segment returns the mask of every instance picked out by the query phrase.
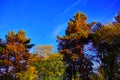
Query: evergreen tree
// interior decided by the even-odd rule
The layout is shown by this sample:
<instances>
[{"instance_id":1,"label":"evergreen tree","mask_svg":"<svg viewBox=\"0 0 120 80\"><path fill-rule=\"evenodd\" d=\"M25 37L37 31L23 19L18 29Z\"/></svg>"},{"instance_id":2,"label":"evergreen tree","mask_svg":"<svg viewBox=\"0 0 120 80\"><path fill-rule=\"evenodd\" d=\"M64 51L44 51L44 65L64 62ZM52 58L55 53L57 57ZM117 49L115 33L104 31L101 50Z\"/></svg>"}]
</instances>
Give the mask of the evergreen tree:
<instances>
[{"instance_id":1,"label":"evergreen tree","mask_svg":"<svg viewBox=\"0 0 120 80\"><path fill-rule=\"evenodd\" d=\"M9 32L8 33L6 36L6 42L5 47L1 53L0 57L1 55L2 59L1 57L0 59L2 62L1 64L0 62L0 67L3 67L1 68L5 70L0 72L3 72L2 75L0 75L2 78L3 76L5 80L13 80L15 77L15 73L19 72L23 70L26 70L27 68L27 61L29 57L29 49L34 45L32 44L28 44L30 43L30 39L26 38L26 35L24 31L22 30L21 30L17 33L13 32L15 31Z\"/></svg>"},{"instance_id":2,"label":"evergreen tree","mask_svg":"<svg viewBox=\"0 0 120 80\"><path fill-rule=\"evenodd\" d=\"M100 60L100 68L104 71L105 75L104 76L106 80L118 80L120 79L115 79L119 76L120 70L118 69L120 69L119 65L120 67L120 64L117 62L119 61L120 49L119 50L120 46L120 28L119 17L119 13L116 18L117 22L116 24L111 24L103 25L99 24L99 26L97 23L96 28L98 29L94 29L96 30L91 34L92 36L92 40L93 44L97 51L97 56Z\"/></svg>"},{"instance_id":3,"label":"evergreen tree","mask_svg":"<svg viewBox=\"0 0 120 80\"><path fill-rule=\"evenodd\" d=\"M74 16L75 21L71 19L68 24L68 26L65 33L66 33L65 36L62 37L58 36L57 39L59 40L57 40L59 44L58 47L59 52L64 55L64 61L66 64L66 66L65 79L69 78L68 79L72 80L72 78L77 79L78 74L79 75L79 79L86 80L90 80L89 75L92 71L92 63L85 55L83 51L83 48L84 44L88 43L89 42L88 37L89 32L90 34L90 30L91 26L95 23L87 24L86 25L86 20L87 18L83 13L79 12Z\"/></svg>"},{"instance_id":4,"label":"evergreen tree","mask_svg":"<svg viewBox=\"0 0 120 80\"><path fill-rule=\"evenodd\" d=\"M116 21L119 23L120 23L120 10L117 15L118 16L115 16Z\"/></svg>"}]
</instances>

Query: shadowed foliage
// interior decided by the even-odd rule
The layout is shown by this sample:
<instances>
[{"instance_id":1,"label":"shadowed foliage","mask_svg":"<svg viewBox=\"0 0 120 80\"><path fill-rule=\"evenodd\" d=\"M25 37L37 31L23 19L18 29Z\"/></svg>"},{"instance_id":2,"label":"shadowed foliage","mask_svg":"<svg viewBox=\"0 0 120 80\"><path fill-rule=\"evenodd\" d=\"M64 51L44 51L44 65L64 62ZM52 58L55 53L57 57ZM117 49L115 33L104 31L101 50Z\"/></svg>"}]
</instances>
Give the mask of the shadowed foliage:
<instances>
[{"instance_id":1,"label":"shadowed foliage","mask_svg":"<svg viewBox=\"0 0 120 80\"><path fill-rule=\"evenodd\" d=\"M65 36L62 37L58 36L57 39L59 40L57 40L59 44L58 45L58 49L60 53L64 55L64 62L66 63L65 80L68 78L68 79L72 80L72 78L76 79L78 78L78 79L86 80L90 80L89 75L91 72L92 74L92 62L84 55L83 48L84 44L88 43L89 42L88 37L89 32L91 27L94 23L88 24L86 24L86 19L87 19L86 15L82 14L84 13L78 12L74 17L75 20L71 20L68 22L68 26L65 33L66 33ZM79 78L78 77L79 76Z\"/></svg>"},{"instance_id":2,"label":"shadowed foliage","mask_svg":"<svg viewBox=\"0 0 120 80\"><path fill-rule=\"evenodd\" d=\"M29 49L34 45L32 44L28 44L30 43L30 39L26 38L26 35L24 31L22 30L21 30L17 33L13 32L15 31L9 32L8 33L6 36L6 42L1 50L0 57L1 64L0 62L1 73L0 78L4 80L9 80L7 79L12 80L16 78L15 76L15 73L19 72L23 70L26 70L27 68L27 61L29 57ZM1 70L5 70L3 71L1 71Z\"/></svg>"}]
</instances>

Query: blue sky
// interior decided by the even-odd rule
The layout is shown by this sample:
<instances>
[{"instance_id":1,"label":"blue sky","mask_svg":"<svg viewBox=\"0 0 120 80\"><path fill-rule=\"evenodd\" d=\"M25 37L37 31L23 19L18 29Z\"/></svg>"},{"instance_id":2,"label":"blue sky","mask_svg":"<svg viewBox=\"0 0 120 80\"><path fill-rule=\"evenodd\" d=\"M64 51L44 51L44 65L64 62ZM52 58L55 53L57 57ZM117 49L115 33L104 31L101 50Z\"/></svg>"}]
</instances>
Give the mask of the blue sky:
<instances>
[{"instance_id":1,"label":"blue sky","mask_svg":"<svg viewBox=\"0 0 120 80\"><path fill-rule=\"evenodd\" d=\"M57 50L56 36L57 34L61 35L64 35L65 31L66 27L67 29L67 24L70 18L72 18L74 14L80 11L84 13L88 16L88 18L87 22L96 21L104 23L112 21L114 17L120 9L120 0L0 0L0 38L4 38L8 31L12 31L13 30L17 32L21 29L23 29L26 31L27 37L31 38L31 43L34 43L35 45L42 44L40 45L48 44L53 45L55 49L56 52Z\"/></svg>"}]
</instances>

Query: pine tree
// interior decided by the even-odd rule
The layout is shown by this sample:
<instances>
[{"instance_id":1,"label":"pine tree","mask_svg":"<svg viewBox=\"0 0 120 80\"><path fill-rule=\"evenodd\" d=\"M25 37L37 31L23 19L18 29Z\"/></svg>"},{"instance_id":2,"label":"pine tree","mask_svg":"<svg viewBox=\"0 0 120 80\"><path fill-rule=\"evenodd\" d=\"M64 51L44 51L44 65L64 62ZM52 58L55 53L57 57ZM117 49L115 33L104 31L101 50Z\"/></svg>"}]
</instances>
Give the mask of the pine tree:
<instances>
[{"instance_id":1,"label":"pine tree","mask_svg":"<svg viewBox=\"0 0 120 80\"><path fill-rule=\"evenodd\" d=\"M120 54L120 48L119 50L120 46L119 48L120 44L120 29L119 16L120 16L118 13L117 17L115 17L117 21L117 23L113 24L109 24L105 25L97 24L96 26L97 30L96 28L95 30L92 34L92 40L93 44L97 51L97 56L100 60L100 69L102 69L104 71L105 75L106 76L104 76L106 80L120 80L115 77L119 77L120 69L119 71L120 67L120 64L118 63Z\"/></svg>"},{"instance_id":2,"label":"pine tree","mask_svg":"<svg viewBox=\"0 0 120 80\"><path fill-rule=\"evenodd\" d=\"M27 61L29 57L29 49L34 45L32 44L28 44L30 43L30 39L26 38L26 35L24 31L22 30L21 30L17 33L13 32L15 31L9 32L8 33L6 36L6 42L4 50L4 53L3 51L1 56L0 54L1 58L2 56L4 57L0 59L2 60L2 64L0 64L5 71L3 72L2 70L3 74L2 74L3 76L0 75L2 77L7 78L7 80L11 80L15 78L14 76L16 75L14 74L23 70L26 70L27 68Z\"/></svg>"},{"instance_id":3,"label":"pine tree","mask_svg":"<svg viewBox=\"0 0 120 80\"><path fill-rule=\"evenodd\" d=\"M118 23L120 23L120 10L115 18Z\"/></svg>"},{"instance_id":4,"label":"pine tree","mask_svg":"<svg viewBox=\"0 0 120 80\"><path fill-rule=\"evenodd\" d=\"M65 33L66 33L65 36L62 37L58 36L57 39L59 40L57 40L59 44L58 45L58 49L60 53L64 55L64 61L66 64L65 80L67 78L71 80L72 80L72 78L76 79L78 74L80 78L80 79L85 80L90 80L89 75L91 73L92 69L92 62L84 55L83 48L84 44L85 44L89 41L88 38L88 34L90 33L90 29L93 24L94 23L90 24L87 24L86 21L87 17L83 14L84 13L78 12L74 17L75 20L72 20L72 19L68 22L68 26Z\"/></svg>"}]
</instances>

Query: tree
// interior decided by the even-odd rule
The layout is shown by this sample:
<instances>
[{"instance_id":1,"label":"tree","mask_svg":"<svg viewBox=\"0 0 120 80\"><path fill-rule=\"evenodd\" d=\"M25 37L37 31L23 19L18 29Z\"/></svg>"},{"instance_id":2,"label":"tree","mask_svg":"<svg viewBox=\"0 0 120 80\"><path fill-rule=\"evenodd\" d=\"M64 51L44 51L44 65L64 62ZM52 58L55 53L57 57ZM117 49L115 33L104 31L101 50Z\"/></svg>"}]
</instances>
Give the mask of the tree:
<instances>
[{"instance_id":1,"label":"tree","mask_svg":"<svg viewBox=\"0 0 120 80\"><path fill-rule=\"evenodd\" d=\"M84 55L83 48L84 44L88 43L89 42L88 37L89 39L88 35L90 32L89 33L91 26L95 23L92 23L86 24L86 20L87 18L83 13L79 12L74 16L74 18L75 20L70 19L69 24L68 22L68 26L65 33L66 33L65 36L62 37L58 36L57 39L59 40L57 40L59 44L58 45L58 49L60 53L64 55L63 59L66 64L66 70L65 75L66 75L65 79L67 78L71 80L72 80L72 78L76 79L78 74L76 73L79 73L80 79L85 80L90 80L89 75L92 71L92 62Z\"/></svg>"},{"instance_id":2,"label":"tree","mask_svg":"<svg viewBox=\"0 0 120 80\"><path fill-rule=\"evenodd\" d=\"M34 54L38 55L38 56L43 58L53 53L53 46L49 45L43 45L45 46L39 45L36 47L35 46L34 53Z\"/></svg>"},{"instance_id":3,"label":"tree","mask_svg":"<svg viewBox=\"0 0 120 80\"><path fill-rule=\"evenodd\" d=\"M118 58L120 54L120 48L119 50L120 42L120 27L119 18L119 14L116 18L117 22L118 21L116 24L112 24L102 25L104 26L100 27L99 26L101 25L97 25L97 28L99 27L100 28L95 30L92 34L92 40L93 44L97 51L97 56L100 60L100 68L102 68L104 70L105 74L105 79L108 80L115 80L117 76L118 76L120 71L118 70L120 69L119 66L120 64L118 62Z\"/></svg>"},{"instance_id":4,"label":"tree","mask_svg":"<svg viewBox=\"0 0 120 80\"><path fill-rule=\"evenodd\" d=\"M44 45L44 46L39 45L35 48L34 53L35 54L31 55L30 61L29 61L31 65L31 66L35 67L36 71L38 71L38 78L48 80L48 79L50 80L54 80L58 79L56 80L61 80L61 79L63 75L64 69L65 71L64 63L62 61L63 57L64 56L58 53L54 53L53 50L53 46L48 45Z\"/></svg>"},{"instance_id":5,"label":"tree","mask_svg":"<svg viewBox=\"0 0 120 80\"><path fill-rule=\"evenodd\" d=\"M14 79L15 73L19 72L23 70L26 70L27 68L27 63L29 56L29 49L34 45L32 44L28 44L30 43L30 39L26 38L26 35L24 31L22 30L21 30L17 33L13 32L15 31L9 32L8 33L6 36L6 41L4 51L2 51L0 56L2 57L0 60L2 60L2 64L1 62L0 67L3 67L1 68L5 70L6 71L1 71L2 73L2 75L0 75L2 78L3 76L5 80L6 80L6 78L10 80Z\"/></svg>"},{"instance_id":6,"label":"tree","mask_svg":"<svg viewBox=\"0 0 120 80\"><path fill-rule=\"evenodd\" d=\"M117 15L118 16L115 16L116 21L119 23L120 23L120 10Z\"/></svg>"},{"instance_id":7,"label":"tree","mask_svg":"<svg viewBox=\"0 0 120 80\"><path fill-rule=\"evenodd\" d=\"M4 66L6 66L5 62L7 61L4 61L4 59L5 55L4 57L5 51L5 41L1 39L0 39L0 79L3 80L5 79L2 77L1 76L4 76L3 72L4 74L5 71Z\"/></svg>"},{"instance_id":8,"label":"tree","mask_svg":"<svg viewBox=\"0 0 120 80\"><path fill-rule=\"evenodd\" d=\"M37 78L37 70L36 72L35 67L29 65L27 70L19 72L20 73L16 73L16 78L19 78L21 80L36 80Z\"/></svg>"}]
</instances>

